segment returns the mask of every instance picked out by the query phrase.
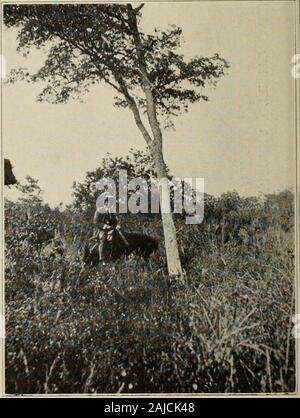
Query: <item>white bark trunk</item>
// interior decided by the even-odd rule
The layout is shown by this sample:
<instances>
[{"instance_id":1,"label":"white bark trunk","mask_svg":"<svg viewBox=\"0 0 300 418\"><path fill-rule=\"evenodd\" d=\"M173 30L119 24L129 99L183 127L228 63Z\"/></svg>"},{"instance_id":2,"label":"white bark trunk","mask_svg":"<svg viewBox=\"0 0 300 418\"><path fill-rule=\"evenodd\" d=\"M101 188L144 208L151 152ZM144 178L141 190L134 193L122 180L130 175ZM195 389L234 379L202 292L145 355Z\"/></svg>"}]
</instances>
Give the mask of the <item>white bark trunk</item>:
<instances>
[{"instance_id":1,"label":"white bark trunk","mask_svg":"<svg viewBox=\"0 0 300 418\"><path fill-rule=\"evenodd\" d=\"M174 222L172 214L162 214L162 220L164 233L167 262L169 275L178 277L182 277L182 271L177 242L176 233Z\"/></svg>"},{"instance_id":2,"label":"white bark trunk","mask_svg":"<svg viewBox=\"0 0 300 418\"><path fill-rule=\"evenodd\" d=\"M141 121L138 109L133 99L127 94L127 99L132 110L137 124L152 152L158 177L160 179L167 178L167 172L165 163L163 158L162 145L162 135L157 116L156 107L152 91L152 87L148 76L142 41L138 27L136 14L131 4L127 4L128 19L128 23L133 36L136 49L137 58L141 79L141 86L145 94L147 105L147 113L148 119L153 135L152 141ZM162 219L165 241L168 269L170 275L174 276L182 276L182 270L180 261L174 221L171 212L167 213L162 213ZM164 198L167 192L163 186L160 190L161 209Z\"/></svg>"},{"instance_id":3,"label":"white bark trunk","mask_svg":"<svg viewBox=\"0 0 300 418\"><path fill-rule=\"evenodd\" d=\"M168 188L167 183L163 183L162 187L160 187L160 200L161 216L162 220L165 243L165 247L167 260L168 270L170 276L182 277L183 273L182 270L177 241L176 232L173 216L171 212L167 213L163 212L165 206L164 202L169 198L169 192ZM167 179L167 174L166 167L164 162L163 157L160 151L153 152L154 160L159 181L164 178Z\"/></svg>"}]
</instances>

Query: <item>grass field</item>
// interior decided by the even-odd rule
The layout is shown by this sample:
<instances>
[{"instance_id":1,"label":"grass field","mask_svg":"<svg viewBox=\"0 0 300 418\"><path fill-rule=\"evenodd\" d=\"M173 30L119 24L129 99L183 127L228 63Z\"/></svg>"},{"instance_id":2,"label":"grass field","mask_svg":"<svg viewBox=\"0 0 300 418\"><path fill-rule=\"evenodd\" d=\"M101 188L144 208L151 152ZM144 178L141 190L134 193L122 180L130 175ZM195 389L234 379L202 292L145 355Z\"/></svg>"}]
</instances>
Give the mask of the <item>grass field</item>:
<instances>
[{"instance_id":1,"label":"grass field","mask_svg":"<svg viewBox=\"0 0 300 418\"><path fill-rule=\"evenodd\" d=\"M170 281L166 271L163 239L159 252L146 262L134 257L99 268L82 269L81 249L90 232L88 218L80 213L59 212L40 204L33 210L29 219L24 204L6 202L6 393L151 393L274 392L293 391L295 386L295 343L291 332L294 309L294 229L286 226L293 223L293 200L286 200L284 204L259 207L247 227L237 227L238 209L232 204L230 210L222 211L229 197L216 200L217 209L226 215L226 219L234 219L234 226L220 226L218 217L211 217L200 226L194 225L186 226L179 218L176 223L182 260L186 273L184 282ZM124 219L122 225L125 230L139 230L162 239L161 223L159 219L139 216ZM46 224L49 229L63 222L66 231L60 239L60 252L51 241L39 247L34 239ZM260 222L261 228L248 228Z\"/></svg>"}]
</instances>

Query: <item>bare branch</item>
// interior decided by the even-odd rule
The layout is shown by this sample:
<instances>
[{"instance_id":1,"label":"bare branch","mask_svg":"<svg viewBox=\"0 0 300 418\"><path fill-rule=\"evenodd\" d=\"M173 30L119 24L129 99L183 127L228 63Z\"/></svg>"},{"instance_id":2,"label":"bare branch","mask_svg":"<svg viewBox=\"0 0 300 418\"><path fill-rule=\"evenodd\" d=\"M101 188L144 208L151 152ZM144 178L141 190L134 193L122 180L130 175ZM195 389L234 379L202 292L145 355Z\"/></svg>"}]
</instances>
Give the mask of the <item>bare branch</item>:
<instances>
[{"instance_id":1,"label":"bare branch","mask_svg":"<svg viewBox=\"0 0 300 418\"><path fill-rule=\"evenodd\" d=\"M141 5L134 9L133 8L133 12L137 15L142 8L143 8L145 4L143 2Z\"/></svg>"}]
</instances>

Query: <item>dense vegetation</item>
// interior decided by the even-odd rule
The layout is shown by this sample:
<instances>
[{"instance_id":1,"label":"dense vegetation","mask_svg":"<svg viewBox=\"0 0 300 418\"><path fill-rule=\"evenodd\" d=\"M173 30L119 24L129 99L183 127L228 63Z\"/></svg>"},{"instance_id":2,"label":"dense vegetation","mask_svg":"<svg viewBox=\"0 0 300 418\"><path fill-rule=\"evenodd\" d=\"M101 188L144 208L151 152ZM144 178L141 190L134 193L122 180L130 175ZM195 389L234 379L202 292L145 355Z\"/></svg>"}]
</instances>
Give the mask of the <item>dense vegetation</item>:
<instances>
[{"instance_id":1,"label":"dense vegetation","mask_svg":"<svg viewBox=\"0 0 300 418\"><path fill-rule=\"evenodd\" d=\"M186 275L183 283L169 280L166 269L163 242L158 253L146 262L135 257L98 268L88 268L82 264L82 247L91 234L91 214L94 198L93 179L97 173L91 172L84 183L74 185L74 205L64 209L52 209L43 203L36 183L31 183L32 188L23 188L25 198L17 202L5 201L6 243L6 388L7 393L58 393L221 392L278 392L293 391L295 383L295 348L291 331L294 306L293 280L294 276L293 194L287 191L258 198L242 198L235 192L216 197L206 195L205 220L201 225L186 225L181 217L175 218L181 255ZM123 215L122 227L126 230L142 231L163 239L159 216ZM105 159L100 170L113 174L125 160ZM55 229L61 233L53 239Z\"/></svg>"}]
</instances>

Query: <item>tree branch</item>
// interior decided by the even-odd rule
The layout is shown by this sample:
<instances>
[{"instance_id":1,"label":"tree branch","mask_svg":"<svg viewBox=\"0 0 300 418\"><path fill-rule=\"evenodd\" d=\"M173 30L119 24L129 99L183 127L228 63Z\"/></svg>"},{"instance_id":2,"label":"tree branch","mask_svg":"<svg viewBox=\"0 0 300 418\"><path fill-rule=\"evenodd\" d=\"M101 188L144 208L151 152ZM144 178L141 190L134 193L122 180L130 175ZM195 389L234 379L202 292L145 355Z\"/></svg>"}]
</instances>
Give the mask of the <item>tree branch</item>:
<instances>
[{"instance_id":1,"label":"tree branch","mask_svg":"<svg viewBox=\"0 0 300 418\"><path fill-rule=\"evenodd\" d=\"M118 73L114 75L116 79L116 80L120 85L123 94L129 106L129 107L133 113L136 124L150 148L153 144L153 141L142 121L138 107L134 99L130 94L124 81L121 76L120 77Z\"/></svg>"},{"instance_id":2,"label":"tree branch","mask_svg":"<svg viewBox=\"0 0 300 418\"><path fill-rule=\"evenodd\" d=\"M137 15L142 8L143 8L145 4L143 2L141 5L134 9L133 8L133 12Z\"/></svg>"},{"instance_id":3,"label":"tree branch","mask_svg":"<svg viewBox=\"0 0 300 418\"><path fill-rule=\"evenodd\" d=\"M153 134L154 142L159 148L162 148L162 136L161 132L157 118L156 112L156 108L152 92L151 85L147 72L146 64L142 42L138 28L136 15L133 8L132 8L131 4L127 4L128 21L132 32L136 49L139 68L141 73L141 83L146 97L147 105L147 114L150 126Z\"/></svg>"}]
</instances>

